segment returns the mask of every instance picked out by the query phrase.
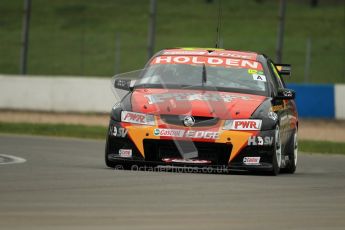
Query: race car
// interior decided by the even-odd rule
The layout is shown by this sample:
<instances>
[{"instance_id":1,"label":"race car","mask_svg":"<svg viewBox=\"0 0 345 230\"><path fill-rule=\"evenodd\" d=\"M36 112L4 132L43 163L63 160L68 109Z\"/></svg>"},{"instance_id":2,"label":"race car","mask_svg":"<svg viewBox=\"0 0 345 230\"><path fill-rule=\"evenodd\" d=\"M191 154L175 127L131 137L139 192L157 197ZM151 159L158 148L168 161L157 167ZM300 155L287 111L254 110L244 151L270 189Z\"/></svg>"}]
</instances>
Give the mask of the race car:
<instances>
[{"instance_id":1,"label":"race car","mask_svg":"<svg viewBox=\"0 0 345 230\"><path fill-rule=\"evenodd\" d=\"M201 167L224 167L231 170L265 171L276 176L279 172L294 173L296 169L298 150L298 115L294 100L295 92L285 87L283 75L290 75L291 65L276 64L267 56L259 53L210 48L175 48L160 51L150 59L143 70L139 71L135 80L131 74L124 74L113 77L114 90L119 100L114 106L111 111L105 151L105 162L108 167L122 166L127 169L134 165Z\"/></svg>"}]
</instances>

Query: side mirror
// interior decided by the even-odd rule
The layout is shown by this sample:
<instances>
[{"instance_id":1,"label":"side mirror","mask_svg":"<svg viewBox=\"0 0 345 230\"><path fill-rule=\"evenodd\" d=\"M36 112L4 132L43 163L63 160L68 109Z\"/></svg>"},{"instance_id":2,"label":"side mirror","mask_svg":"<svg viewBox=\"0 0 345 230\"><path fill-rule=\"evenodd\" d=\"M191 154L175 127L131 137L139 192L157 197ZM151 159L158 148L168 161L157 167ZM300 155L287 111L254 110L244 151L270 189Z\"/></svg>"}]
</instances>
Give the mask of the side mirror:
<instances>
[{"instance_id":1,"label":"side mirror","mask_svg":"<svg viewBox=\"0 0 345 230\"><path fill-rule=\"evenodd\" d=\"M281 99L288 100L295 99L295 91L290 89L281 88L277 90L279 91L278 92L275 98L277 99Z\"/></svg>"},{"instance_id":2,"label":"side mirror","mask_svg":"<svg viewBox=\"0 0 345 230\"><path fill-rule=\"evenodd\" d=\"M116 79L114 85L114 87L120 89L128 91L134 90L133 89L135 83L135 80L123 79Z\"/></svg>"},{"instance_id":3,"label":"side mirror","mask_svg":"<svg viewBox=\"0 0 345 230\"><path fill-rule=\"evenodd\" d=\"M289 64L275 64L275 66L277 69L280 75L287 75L291 76L291 65Z\"/></svg>"}]
</instances>

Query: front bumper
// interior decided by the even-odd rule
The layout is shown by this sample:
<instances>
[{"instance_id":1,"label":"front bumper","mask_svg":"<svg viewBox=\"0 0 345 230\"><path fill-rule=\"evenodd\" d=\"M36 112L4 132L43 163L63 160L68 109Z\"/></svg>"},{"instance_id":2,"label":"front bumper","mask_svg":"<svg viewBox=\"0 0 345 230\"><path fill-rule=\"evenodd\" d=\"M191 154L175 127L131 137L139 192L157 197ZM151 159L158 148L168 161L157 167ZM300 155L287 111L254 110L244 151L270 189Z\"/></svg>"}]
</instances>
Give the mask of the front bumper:
<instances>
[{"instance_id":1,"label":"front bumper","mask_svg":"<svg viewBox=\"0 0 345 230\"><path fill-rule=\"evenodd\" d=\"M111 120L109 126L106 149L106 156L108 160L117 164L153 165L151 166L162 165L184 166L201 167L227 167L231 169L270 170L272 167L272 153L274 149L274 130L262 131L232 131L222 130L218 140L200 139L190 139L171 137L158 137L153 135L155 127L139 125L129 125L126 123L118 122ZM130 150L130 156L121 156L120 151ZM260 161L252 163L245 163L245 158L255 159ZM262 143L258 137L265 141Z\"/></svg>"}]
</instances>

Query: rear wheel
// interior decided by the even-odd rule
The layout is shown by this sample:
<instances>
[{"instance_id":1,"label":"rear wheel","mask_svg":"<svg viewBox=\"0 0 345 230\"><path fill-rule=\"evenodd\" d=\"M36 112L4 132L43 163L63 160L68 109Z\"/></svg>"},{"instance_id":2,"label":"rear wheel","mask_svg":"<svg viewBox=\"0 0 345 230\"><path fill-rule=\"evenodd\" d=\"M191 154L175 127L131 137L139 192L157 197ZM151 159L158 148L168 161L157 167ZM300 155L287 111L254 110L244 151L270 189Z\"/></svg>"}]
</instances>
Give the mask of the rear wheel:
<instances>
[{"instance_id":1,"label":"rear wheel","mask_svg":"<svg viewBox=\"0 0 345 230\"><path fill-rule=\"evenodd\" d=\"M275 141L274 148L272 156L272 169L270 173L270 174L275 176L279 174L281 165L282 153L282 147L280 135L280 130L279 125L277 125L275 131Z\"/></svg>"},{"instance_id":2,"label":"rear wheel","mask_svg":"<svg viewBox=\"0 0 345 230\"><path fill-rule=\"evenodd\" d=\"M293 174L296 170L297 166L298 152L298 135L297 129L294 133L292 140L290 143L287 154L289 157L289 161L285 168L282 170L284 173L288 173Z\"/></svg>"}]
</instances>

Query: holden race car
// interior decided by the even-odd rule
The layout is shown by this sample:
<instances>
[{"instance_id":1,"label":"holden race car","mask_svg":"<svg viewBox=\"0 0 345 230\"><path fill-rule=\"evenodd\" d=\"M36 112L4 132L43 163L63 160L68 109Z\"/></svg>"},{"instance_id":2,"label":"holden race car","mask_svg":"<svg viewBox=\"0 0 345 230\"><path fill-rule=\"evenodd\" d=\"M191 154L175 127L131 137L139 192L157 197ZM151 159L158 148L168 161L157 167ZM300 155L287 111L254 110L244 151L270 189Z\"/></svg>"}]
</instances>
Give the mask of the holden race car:
<instances>
[{"instance_id":1,"label":"holden race car","mask_svg":"<svg viewBox=\"0 0 345 230\"><path fill-rule=\"evenodd\" d=\"M118 101L111 110L105 153L106 166L113 167L118 165L129 167L135 164L157 166L162 165L190 167L224 167L228 169L247 170L262 170L276 176L279 172L294 173L296 169L298 148L298 116L294 100L295 92L285 87L283 75L290 75L291 67L286 64L276 64L264 54L248 52L209 48L174 48L160 51L150 59L144 69L137 72L117 75L113 78L113 88Z\"/></svg>"}]
</instances>

